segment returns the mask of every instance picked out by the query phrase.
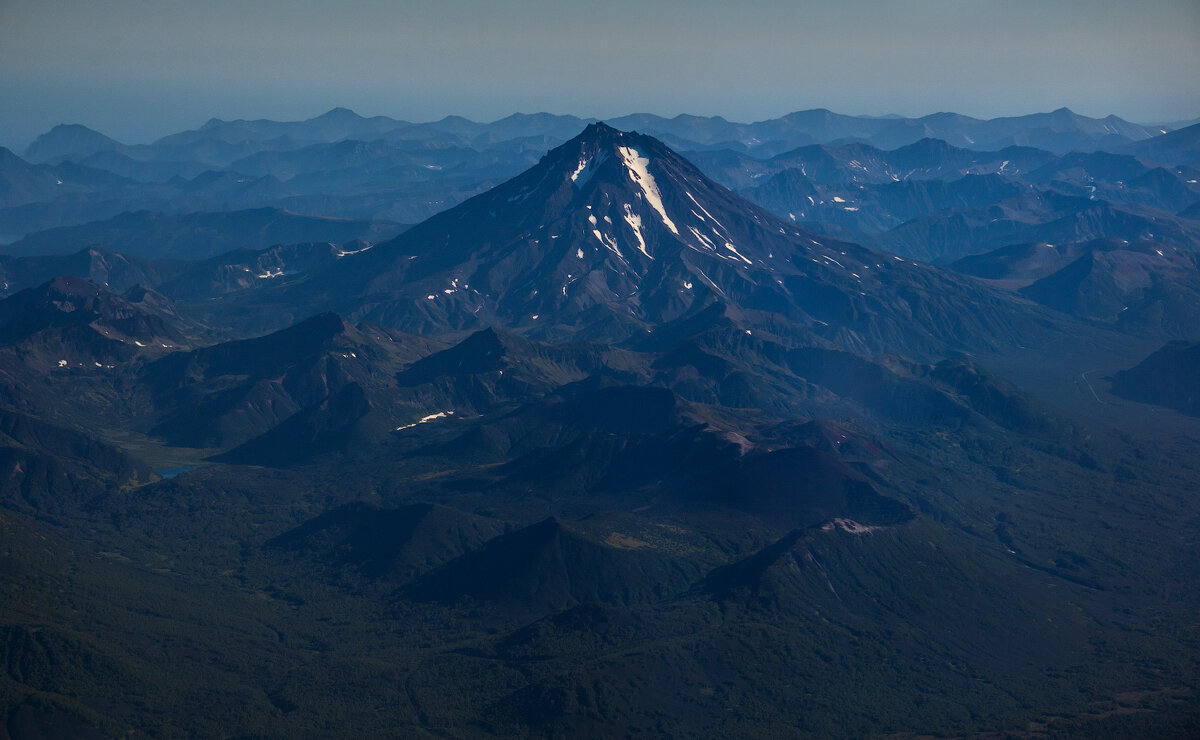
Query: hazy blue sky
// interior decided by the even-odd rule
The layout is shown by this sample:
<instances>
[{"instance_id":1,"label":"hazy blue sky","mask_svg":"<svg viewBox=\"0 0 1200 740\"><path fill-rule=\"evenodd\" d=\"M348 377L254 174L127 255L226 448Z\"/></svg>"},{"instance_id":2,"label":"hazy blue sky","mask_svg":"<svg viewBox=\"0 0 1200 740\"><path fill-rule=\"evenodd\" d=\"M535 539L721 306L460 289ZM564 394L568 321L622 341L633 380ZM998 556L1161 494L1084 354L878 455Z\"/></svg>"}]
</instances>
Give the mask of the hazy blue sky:
<instances>
[{"instance_id":1,"label":"hazy blue sky","mask_svg":"<svg viewBox=\"0 0 1200 740\"><path fill-rule=\"evenodd\" d=\"M1143 123L1200 117L1200 0L951 0L787 2L783 0L716 1L426 0L259 0L0 0L0 144L19 147L58 122L80 122L131 144L202 124L208 117L299 119L342 105L365 115L381 114L409 120L432 120L452 113L487 121L515 112L549 112L605 117L633 112L715 114L742 121L759 120L801 109L823 107L846 113L919 115L946 110L982 117L1047 111L1064 105L1089 116L1116 115Z\"/></svg>"}]
</instances>

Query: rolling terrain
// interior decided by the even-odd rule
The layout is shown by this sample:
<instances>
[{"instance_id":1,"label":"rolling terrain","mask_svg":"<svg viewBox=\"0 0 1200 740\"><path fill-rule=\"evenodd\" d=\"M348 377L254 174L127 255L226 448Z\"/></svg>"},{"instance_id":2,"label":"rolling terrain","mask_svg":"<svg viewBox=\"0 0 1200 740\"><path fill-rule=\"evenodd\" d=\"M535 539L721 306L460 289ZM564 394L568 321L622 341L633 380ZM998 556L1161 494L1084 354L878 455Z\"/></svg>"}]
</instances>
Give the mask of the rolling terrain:
<instances>
[{"instance_id":1,"label":"rolling terrain","mask_svg":"<svg viewBox=\"0 0 1200 740\"><path fill-rule=\"evenodd\" d=\"M140 248L77 243L96 223L25 237L48 247L0 259L0 736L442 736L693 735L744 736L1193 736L1199 723L1200 421L1194 408L1200 267L1186 161L1153 162L1152 131L1115 119L1086 119L1066 111L1017 119L864 119L813 111L755 124L635 116L603 123L552 115L414 124L336 110L308 122L222 121L136 148L76 127L57 128L31 145L20 171L42 184L68 167L123 166L116 189L149 187L173 161L289 183L358 182L415 162L484 176L415 226L383 236L379 213L358 216L350 233L317 235L331 220L264 212L270 225L247 230L241 199L210 214L117 216L99 231ZM423 190L434 201L447 178Z\"/></svg>"}]
</instances>

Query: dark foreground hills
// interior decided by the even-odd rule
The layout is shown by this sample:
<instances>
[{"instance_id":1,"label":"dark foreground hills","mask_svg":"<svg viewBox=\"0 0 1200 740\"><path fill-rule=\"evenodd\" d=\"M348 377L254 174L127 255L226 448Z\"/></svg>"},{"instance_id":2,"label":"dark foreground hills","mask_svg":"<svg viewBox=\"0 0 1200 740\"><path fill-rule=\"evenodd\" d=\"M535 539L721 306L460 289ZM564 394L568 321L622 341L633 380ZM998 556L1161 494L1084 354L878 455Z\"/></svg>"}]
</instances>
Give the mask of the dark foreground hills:
<instances>
[{"instance_id":1,"label":"dark foreground hills","mask_svg":"<svg viewBox=\"0 0 1200 740\"><path fill-rule=\"evenodd\" d=\"M525 165L400 234L355 233L269 245L237 226L247 214L117 217L115 234L144 252L91 243L0 262L0 737L255 736L913 736L1194 737L1199 727L1200 422L1193 404L1200 281L1185 201L1188 173L1129 155L1153 132L1063 112L996 123L953 117L855 120L819 112L745 126L714 119L638 119L663 137L560 116L410 124L338 110L307 122L217 121L146 147L128 147L77 128L55 129L27 152L47 178L73 159L123 164L127 182L193 154L201 165L327 178L306 160L343 162L345 182L399 167L388 149ZM932 233L930 214L959 213L969 225L995 207L1012 217L945 268L855 242L854 234ZM855 214L857 223L816 222L765 202L769 193ZM727 186L745 162L771 168L756 205ZM221 253L176 249L209 227ZM688 134L702 166L668 146ZM1112 149L1106 156L1065 153L1081 141ZM1111 194L1145 176L1147 185L1125 201Z\"/></svg>"}]
</instances>

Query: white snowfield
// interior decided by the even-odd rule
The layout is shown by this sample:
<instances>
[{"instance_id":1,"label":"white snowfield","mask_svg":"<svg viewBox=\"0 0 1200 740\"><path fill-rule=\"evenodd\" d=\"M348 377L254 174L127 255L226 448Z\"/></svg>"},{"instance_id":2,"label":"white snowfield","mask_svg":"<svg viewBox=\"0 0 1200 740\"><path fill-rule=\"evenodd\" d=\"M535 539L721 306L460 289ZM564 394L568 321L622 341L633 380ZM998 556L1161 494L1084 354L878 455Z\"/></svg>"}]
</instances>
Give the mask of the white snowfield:
<instances>
[{"instance_id":1,"label":"white snowfield","mask_svg":"<svg viewBox=\"0 0 1200 740\"><path fill-rule=\"evenodd\" d=\"M445 418L454 415L455 411L442 411L422 417L421 419L416 422L407 425L403 425L396 428L395 431L400 431L415 427L420 424L424 424L438 419Z\"/></svg>"},{"instance_id":2,"label":"white snowfield","mask_svg":"<svg viewBox=\"0 0 1200 740\"><path fill-rule=\"evenodd\" d=\"M838 529L853 535L863 535L887 529L887 527L875 525L865 525L849 519L843 518L836 518L821 527L822 531L831 531Z\"/></svg>"},{"instance_id":3,"label":"white snowfield","mask_svg":"<svg viewBox=\"0 0 1200 740\"><path fill-rule=\"evenodd\" d=\"M592 177L601 164L607 159L606 154L602 153L590 159L580 161L577 168L571 176L571 179L576 187L582 188Z\"/></svg>"},{"instance_id":4,"label":"white snowfield","mask_svg":"<svg viewBox=\"0 0 1200 740\"><path fill-rule=\"evenodd\" d=\"M731 252L747 264L753 264L751 260L747 258L737 251L736 247L730 242L725 242L725 248Z\"/></svg>"},{"instance_id":5,"label":"white snowfield","mask_svg":"<svg viewBox=\"0 0 1200 740\"><path fill-rule=\"evenodd\" d=\"M337 251L334 254L335 258L340 259L346 256L358 254L369 250L375 245L369 244L359 249L348 251L336 246ZM258 277L264 277L262 274Z\"/></svg>"},{"instance_id":6,"label":"white snowfield","mask_svg":"<svg viewBox=\"0 0 1200 740\"><path fill-rule=\"evenodd\" d=\"M647 202L659 215L663 222L672 233L678 235L679 231L666 212L655 180L648 170L649 159L641 156L635 148L622 146L617 148L632 180L639 185Z\"/></svg>"}]
</instances>

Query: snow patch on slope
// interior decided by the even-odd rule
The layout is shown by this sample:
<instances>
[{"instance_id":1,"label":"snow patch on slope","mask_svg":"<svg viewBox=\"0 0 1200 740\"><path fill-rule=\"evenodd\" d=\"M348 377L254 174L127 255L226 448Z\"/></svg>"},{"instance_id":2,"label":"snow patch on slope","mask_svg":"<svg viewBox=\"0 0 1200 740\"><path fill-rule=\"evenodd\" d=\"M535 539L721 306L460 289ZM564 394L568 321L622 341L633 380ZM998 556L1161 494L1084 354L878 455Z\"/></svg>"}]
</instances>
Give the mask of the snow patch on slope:
<instances>
[{"instance_id":1,"label":"snow patch on slope","mask_svg":"<svg viewBox=\"0 0 1200 740\"><path fill-rule=\"evenodd\" d=\"M711 251L716 251L716 246L710 239L701 233L693 226L688 225L688 228L697 239L706 247Z\"/></svg>"},{"instance_id":2,"label":"snow patch on slope","mask_svg":"<svg viewBox=\"0 0 1200 740\"><path fill-rule=\"evenodd\" d=\"M633 213L630 204L624 204L624 218L633 230L635 236L638 242L638 249L648 258L653 259L646 248L646 244L641 231L641 227L642 223L639 215Z\"/></svg>"},{"instance_id":3,"label":"snow patch on slope","mask_svg":"<svg viewBox=\"0 0 1200 740\"><path fill-rule=\"evenodd\" d=\"M358 254L369 250L375 245L371 244L367 244L359 249L348 251L340 247L336 247L336 251L334 254L335 258L340 259L343 257Z\"/></svg>"},{"instance_id":4,"label":"snow patch on slope","mask_svg":"<svg viewBox=\"0 0 1200 740\"><path fill-rule=\"evenodd\" d=\"M679 231L666 212L655 180L648 170L649 159L641 156L637 149L621 146L618 150L632 180L639 185L647 202L659 215L663 222L672 233L678 235Z\"/></svg>"},{"instance_id":5,"label":"snow patch on slope","mask_svg":"<svg viewBox=\"0 0 1200 740\"><path fill-rule=\"evenodd\" d=\"M593 229L592 232L596 239L604 246L616 255L620 259L624 262L625 259L614 239L608 238L597 229Z\"/></svg>"},{"instance_id":6,"label":"snow patch on slope","mask_svg":"<svg viewBox=\"0 0 1200 740\"><path fill-rule=\"evenodd\" d=\"M875 525L865 525L850 519L840 518L836 518L820 527L822 531L829 532L838 529L853 535L865 535L880 531L887 529L887 527Z\"/></svg>"},{"instance_id":7,"label":"snow patch on slope","mask_svg":"<svg viewBox=\"0 0 1200 740\"><path fill-rule=\"evenodd\" d=\"M691 199L693 203L703 211L705 215L723 229L726 228L699 203L690 192L684 192L690 200Z\"/></svg>"},{"instance_id":8,"label":"snow patch on slope","mask_svg":"<svg viewBox=\"0 0 1200 740\"><path fill-rule=\"evenodd\" d=\"M599 167L606 159L604 152L590 159L585 160L581 159L576 169L570 177L576 188L582 188L593 176Z\"/></svg>"},{"instance_id":9,"label":"snow patch on slope","mask_svg":"<svg viewBox=\"0 0 1200 740\"><path fill-rule=\"evenodd\" d=\"M395 431L400 431L414 427L420 424L428 423L428 422L454 415L455 411L443 411L437 413L431 414L423 417L416 422L397 427Z\"/></svg>"},{"instance_id":10,"label":"snow patch on slope","mask_svg":"<svg viewBox=\"0 0 1200 740\"><path fill-rule=\"evenodd\" d=\"M731 242L726 242L724 247L731 252L747 264L753 264L751 260L742 255Z\"/></svg>"}]
</instances>

